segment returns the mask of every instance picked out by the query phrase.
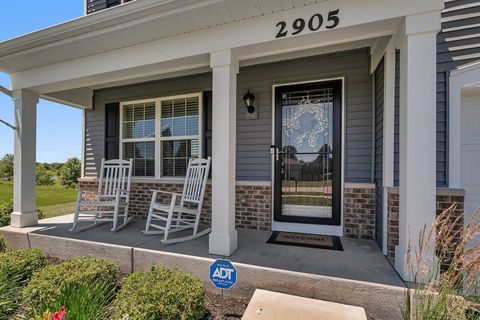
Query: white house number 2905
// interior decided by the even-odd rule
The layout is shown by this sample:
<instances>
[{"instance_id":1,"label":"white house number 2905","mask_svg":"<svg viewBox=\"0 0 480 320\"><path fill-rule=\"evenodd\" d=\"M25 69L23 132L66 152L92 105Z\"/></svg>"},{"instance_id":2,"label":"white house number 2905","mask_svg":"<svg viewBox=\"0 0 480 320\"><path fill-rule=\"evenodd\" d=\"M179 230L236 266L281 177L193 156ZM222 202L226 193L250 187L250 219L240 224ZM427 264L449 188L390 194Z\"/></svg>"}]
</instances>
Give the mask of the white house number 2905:
<instances>
[{"instance_id":1,"label":"white house number 2905","mask_svg":"<svg viewBox=\"0 0 480 320\"><path fill-rule=\"evenodd\" d=\"M292 24L292 28L291 35L296 35L304 32L307 28L311 31L316 31L320 29L324 24L325 20L322 14L317 13L312 16L307 21L302 18L295 19ZM333 29L338 26L340 20L338 15L339 13L339 9L329 12L326 20L325 29ZM289 34L289 30L285 21L281 21L275 26L279 29L275 38L280 38L285 37Z\"/></svg>"}]
</instances>

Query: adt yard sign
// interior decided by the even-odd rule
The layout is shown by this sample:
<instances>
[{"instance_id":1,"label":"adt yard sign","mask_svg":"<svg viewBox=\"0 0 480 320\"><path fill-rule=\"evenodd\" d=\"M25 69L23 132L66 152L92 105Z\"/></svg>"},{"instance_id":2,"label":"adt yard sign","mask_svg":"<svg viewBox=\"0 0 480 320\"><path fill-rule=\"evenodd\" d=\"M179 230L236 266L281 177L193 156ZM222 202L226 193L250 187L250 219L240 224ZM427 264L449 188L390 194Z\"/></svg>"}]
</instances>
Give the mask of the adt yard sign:
<instances>
[{"instance_id":1,"label":"adt yard sign","mask_svg":"<svg viewBox=\"0 0 480 320\"><path fill-rule=\"evenodd\" d=\"M219 259L210 265L210 279L216 288L225 290L229 289L236 284L237 278L237 271L236 269L229 260Z\"/></svg>"}]
</instances>

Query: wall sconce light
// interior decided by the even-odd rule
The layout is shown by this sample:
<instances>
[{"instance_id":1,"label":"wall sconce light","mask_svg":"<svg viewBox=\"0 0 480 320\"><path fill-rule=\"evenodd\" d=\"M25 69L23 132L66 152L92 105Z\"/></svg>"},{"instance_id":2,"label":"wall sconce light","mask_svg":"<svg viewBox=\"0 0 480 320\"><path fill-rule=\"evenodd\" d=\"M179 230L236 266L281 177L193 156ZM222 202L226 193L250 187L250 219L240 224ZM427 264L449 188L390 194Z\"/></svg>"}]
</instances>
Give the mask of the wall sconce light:
<instances>
[{"instance_id":1,"label":"wall sconce light","mask_svg":"<svg viewBox=\"0 0 480 320\"><path fill-rule=\"evenodd\" d=\"M247 109L248 113L252 114L253 113L255 112L254 101L255 101L255 97L250 91L246 91L248 92L244 95L243 100Z\"/></svg>"}]
</instances>

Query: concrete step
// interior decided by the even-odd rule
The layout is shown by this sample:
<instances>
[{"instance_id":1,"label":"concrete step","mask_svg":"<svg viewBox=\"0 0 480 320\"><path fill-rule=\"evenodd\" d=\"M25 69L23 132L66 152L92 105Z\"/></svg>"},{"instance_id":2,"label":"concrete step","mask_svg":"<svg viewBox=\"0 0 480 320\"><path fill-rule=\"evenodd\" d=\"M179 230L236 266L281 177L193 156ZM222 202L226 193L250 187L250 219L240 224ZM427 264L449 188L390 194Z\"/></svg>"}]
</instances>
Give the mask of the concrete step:
<instances>
[{"instance_id":1,"label":"concrete step","mask_svg":"<svg viewBox=\"0 0 480 320\"><path fill-rule=\"evenodd\" d=\"M264 290L257 289L251 299L242 319L243 320L316 320L320 319L337 320L368 320L364 309L360 307L312 299L286 294Z\"/></svg>"}]
</instances>

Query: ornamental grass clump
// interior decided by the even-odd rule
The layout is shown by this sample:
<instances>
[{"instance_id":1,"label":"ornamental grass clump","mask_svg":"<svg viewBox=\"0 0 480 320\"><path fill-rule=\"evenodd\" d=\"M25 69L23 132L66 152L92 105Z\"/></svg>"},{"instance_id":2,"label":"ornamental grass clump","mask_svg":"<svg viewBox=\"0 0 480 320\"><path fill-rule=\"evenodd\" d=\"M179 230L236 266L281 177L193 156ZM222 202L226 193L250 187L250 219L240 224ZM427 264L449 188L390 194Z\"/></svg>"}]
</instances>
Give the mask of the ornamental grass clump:
<instances>
[{"instance_id":1,"label":"ornamental grass clump","mask_svg":"<svg viewBox=\"0 0 480 320\"><path fill-rule=\"evenodd\" d=\"M480 242L478 238L480 234L480 228L479 211L473 214L470 220L463 224L463 215L458 215L457 206L453 205L438 216L429 230L423 228L418 241L417 249L413 252L410 245L406 263L408 269L405 273L413 281L407 284L407 290L405 308L402 315L405 320L467 320L480 319Z\"/></svg>"},{"instance_id":2,"label":"ornamental grass clump","mask_svg":"<svg viewBox=\"0 0 480 320\"><path fill-rule=\"evenodd\" d=\"M47 262L46 254L37 249L22 249L20 250L11 251L0 253L0 319L4 319L7 315L15 310L21 304L21 291L32 276L33 273L44 268Z\"/></svg>"},{"instance_id":3,"label":"ornamental grass clump","mask_svg":"<svg viewBox=\"0 0 480 320\"><path fill-rule=\"evenodd\" d=\"M23 291L23 297L25 305L34 315L41 314L47 310L55 310L64 305L67 311L67 319L88 319L86 318L74 317L72 313L73 308L84 309L77 311L80 314L88 309L97 309L103 312L106 306L113 297L117 282L117 277L119 270L117 264L109 260L98 259L90 257L77 257L65 261L59 264L53 265L49 265L40 272L35 273L31 280Z\"/></svg>"},{"instance_id":4,"label":"ornamental grass clump","mask_svg":"<svg viewBox=\"0 0 480 320\"><path fill-rule=\"evenodd\" d=\"M177 269L158 266L154 266L150 271L142 272L135 272L127 278L122 288L119 292L113 305L115 310L113 319L120 320L155 320L159 319L166 320L192 320L201 319L205 314L206 310L204 296L205 294L203 285L197 277L182 272Z\"/></svg>"}]
</instances>

